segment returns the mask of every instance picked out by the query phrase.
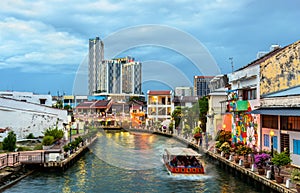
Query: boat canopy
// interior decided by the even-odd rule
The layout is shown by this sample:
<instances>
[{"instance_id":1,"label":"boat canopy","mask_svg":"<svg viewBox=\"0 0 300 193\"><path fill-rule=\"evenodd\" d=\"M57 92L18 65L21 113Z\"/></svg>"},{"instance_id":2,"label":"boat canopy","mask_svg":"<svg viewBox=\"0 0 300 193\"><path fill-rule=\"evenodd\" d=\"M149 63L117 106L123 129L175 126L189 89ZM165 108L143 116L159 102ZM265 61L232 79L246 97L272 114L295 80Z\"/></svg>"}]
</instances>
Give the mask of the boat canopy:
<instances>
[{"instance_id":1,"label":"boat canopy","mask_svg":"<svg viewBox=\"0 0 300 193\"><path fill-rule=\"evenodd\" d=\"M172 148L166 148L165 150L168 155L177 156L200 156L202 155L198 153L190 148L176 147Z\"/></svg>"}]
</instances>

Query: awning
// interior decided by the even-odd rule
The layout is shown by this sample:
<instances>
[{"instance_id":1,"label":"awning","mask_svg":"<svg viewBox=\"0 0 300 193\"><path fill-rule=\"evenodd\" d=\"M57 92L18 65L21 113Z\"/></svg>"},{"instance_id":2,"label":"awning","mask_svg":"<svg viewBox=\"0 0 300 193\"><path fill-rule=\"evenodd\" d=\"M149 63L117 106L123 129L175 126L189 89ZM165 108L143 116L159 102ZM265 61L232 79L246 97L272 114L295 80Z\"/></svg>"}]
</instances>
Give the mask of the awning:
<instances>
[{"instance_id":1,"label":"awning","mask_svg":"<svg viewBox=\"0 0 300 193\"><path fill-rule=\"evenodd\" d=\"M272 108L260 108L249 112L249 114L256 114L269 115L273 115L290 116L300 116L300 108L296 107L274 107Z\"/></svg>"}]
</instances>

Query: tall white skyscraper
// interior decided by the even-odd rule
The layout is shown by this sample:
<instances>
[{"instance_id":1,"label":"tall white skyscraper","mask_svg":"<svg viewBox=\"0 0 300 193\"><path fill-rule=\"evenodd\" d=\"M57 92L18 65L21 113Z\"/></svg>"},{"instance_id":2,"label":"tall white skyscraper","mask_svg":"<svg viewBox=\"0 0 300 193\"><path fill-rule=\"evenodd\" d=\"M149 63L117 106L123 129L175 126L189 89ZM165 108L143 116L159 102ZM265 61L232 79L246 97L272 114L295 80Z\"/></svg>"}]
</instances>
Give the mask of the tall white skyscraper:
<instances>
[{"instance_id":1,"label":"tall white skyscraper","mask_svg":"<svg viewBox=\"0 0 300 193\"><path fill-rule=\"evenodd\" d=\"M142 71L142 66L141 62L134 61L134 58L127 56L127 57L108 60L104 60L98 67L99 76L98 89L96 93L101 95L120 94L134 94L141 95L142 91L141 85L142 77L141 79Z\"/></svg>"},{"instance_id":2,"label":"tall white skyscraper","mask_svg":"<svg viewBox=\"0 0 300 193\"><path fill-rule=\"evenodd\" d=\"M88 73L89 71L88 78L88 85L89 95L93 95L92 94L100 91L101 89L99 82L100 84L101 74L102 76L101 68L98 67L102 64L102 63L104 59L104 44L102 40L101 41L99 37L94 38L96 39L89 39L89 68Z\"/></svg>"}]
</instances>

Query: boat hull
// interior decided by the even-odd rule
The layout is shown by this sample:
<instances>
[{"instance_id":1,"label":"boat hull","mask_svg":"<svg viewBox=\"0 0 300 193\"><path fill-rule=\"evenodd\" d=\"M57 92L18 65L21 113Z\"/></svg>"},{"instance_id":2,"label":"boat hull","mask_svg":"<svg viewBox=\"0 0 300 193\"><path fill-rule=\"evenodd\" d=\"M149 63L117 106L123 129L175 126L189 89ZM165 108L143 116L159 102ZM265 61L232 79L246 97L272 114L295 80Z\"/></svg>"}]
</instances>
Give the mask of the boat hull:
<instances>
[{"instance_id":1,"label":"boat hull","mask_svg":"<svg viewBox=\"0 0 300 193\"><path fill-rule=\"evenodd\" d=\"M200 175L205 174L204 169L203 167L175 167L171 166L167 163L165 163L165 166L169 173L172 175L182 174L187 175Z\"/></svg>"}]
</instances>

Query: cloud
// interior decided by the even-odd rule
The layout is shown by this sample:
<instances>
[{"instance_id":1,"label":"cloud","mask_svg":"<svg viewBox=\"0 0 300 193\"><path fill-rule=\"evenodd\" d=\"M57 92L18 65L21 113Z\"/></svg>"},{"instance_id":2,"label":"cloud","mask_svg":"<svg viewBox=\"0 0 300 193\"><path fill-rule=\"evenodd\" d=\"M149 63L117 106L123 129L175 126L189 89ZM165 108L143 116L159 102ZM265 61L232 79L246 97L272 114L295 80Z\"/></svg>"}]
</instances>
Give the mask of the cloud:
<instances>
[{"instance_id":1,"label":"cloud","mask_svg":"<svg viewBox=\"0 0 300 193\"><path fill-rule=\"evenodd\" d=\"M191 35L205 47L216 61L223 73L227 73L231 71L228 58L233 57L236 68L244 66L255 59L257 51L268 50L270 45L276 43L284 46L298 40L300 28L298 24L300 0L292 0L287 3L280 0L268 0L264 1L246 0L242 1L228 0L203 0L199 1L189 0L160 1L144 0L115 1L111 0L87 0L83 1L61 0L42 1L20 0L0 0L0 69L17 69L22 72L75 73L77 67L86 56L88 49L88 39L98 36L103 39L120 30L136 26L141 26L146 24L168 26L178 29ZM129 44L133 37L137 39L147 36L155 35L158 41L167 41L162 34L155 34L149 29L140 29L123 35L108 43L104 46L118 47L120 43ZM152 54L153 49L149 49L145 46L138 49L142 53L134 52L135 57L142 61L148 59L147 54ZM166 60L166 57L177 59L178 52L169 53L159 58L150 59L163 61L176 65L174 61ZM190 50L190 54L198 54L186 44L181 46L186 50ZM169 33L170 38L176 34ZM180 44L175 41L173 45Z\"/></svg>"},{"instance_id":2,"label":"cloud","mask_svg":"<svg viewBox=\"0 0 300 193\"><path fill-rule=\"evenodd\" d=\"M26 21L13 18L7 18L0 22L1 39L2 45L0 46L0 50L2 57L0 68L21 68L22 71L46 72L44 70L49 70L49 72L62 72L65 68L65 66L72 65L74 66L73 71L80 62L83 53L86 52L87 48L86 42L73 36L73 35L66 32L57 31L55 28L38 21Z\"/></svg>"}]
</instances>

